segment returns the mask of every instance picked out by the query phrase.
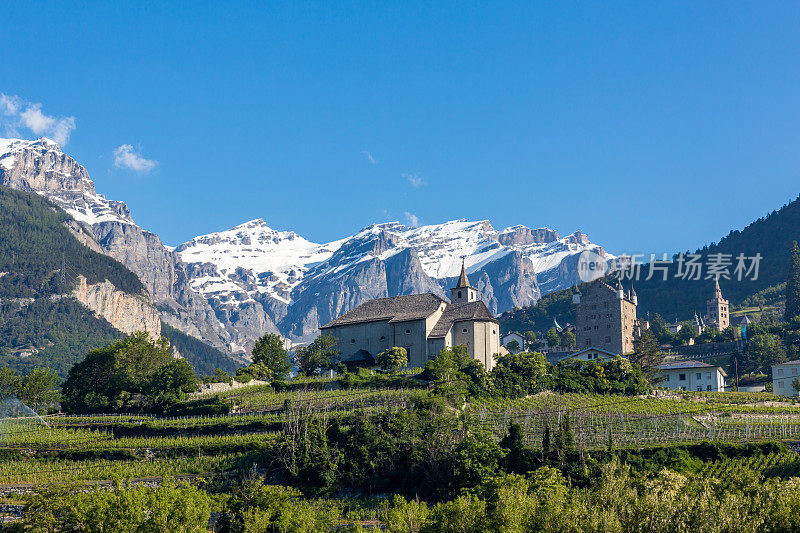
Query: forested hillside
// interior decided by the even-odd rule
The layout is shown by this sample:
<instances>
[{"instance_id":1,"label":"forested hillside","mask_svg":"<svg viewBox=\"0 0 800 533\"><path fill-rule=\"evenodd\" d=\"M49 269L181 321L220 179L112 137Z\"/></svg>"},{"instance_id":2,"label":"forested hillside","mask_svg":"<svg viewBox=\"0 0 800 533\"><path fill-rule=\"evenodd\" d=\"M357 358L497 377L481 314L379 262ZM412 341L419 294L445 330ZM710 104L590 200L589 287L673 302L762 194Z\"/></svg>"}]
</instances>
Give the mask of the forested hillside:
<instances>
[{"instance_id":1,"label":"forested hillside","mask_svg":"<svg viewBox=\"0 0 800 533\"><path fill-rule=\"evenodd\" d=\"M741 230L732 231L718 243L713 243L695 252L702 255L702 263L707 265L710 254L727 254L731 255L730 279L720 278L720 285L724 296L734 305L774 305L782 300L782 293L788 272L789 252L793 241L800 240L800 197L779 210L757 220ZM699 315L705 314L705 302L713 295L714 283L712 279L686 280L676 277L677 264L673 263L669 270L667 280L663 282L663 275L657 271L651 280L647 280L648 267L643 267L640 280L624 281L626 290L633 284L638 296L640 318L649 312L659 314L668 320L684 320L692 318L696 311ZM574 310L571 303L570 289L547 294L536 305L509 312L500 317L502 331L543 331L552 326L554 317L559 323L574 322ZM756 280L749 279L737 280L734 274L738 254L750 257L761 254L762 258Z\"/></svg>"},{"instance_id":2,"label":"forested hillside","mask_svg":"<svg viewBox=\"0 0 800 533\"><path fill-rule=\"evenodd\" d=\"M107 279L118 289L130 294L142 294L145 288L137 276L111 257L92 251L75 238L64 224L70 219L69 215L41 196L0 186L0 298L37 297L71 291L77 275L84 275L89 283L101 282ZM61 282L62 262L65 267L64 283Z\"/></svg>"},{"instance_id":3,"label":"forested hillside","mask_svg":"<svg viewBox=\"0 0 800 533\"><path fill-rule=\"evenodd\" d=\"M167 338L170 342L187 361L191 363L196 373L203 376L213 375L217 368L232 374L241 366L224 353L213 347L162 322L162 336Z\"/></svg>"},{"instance_id":4,"label":"forested hillside","mask_svg":"<svg viewBox=\"0 0 800 533\"><path fill-rule=\"evenodd\" d=\"M25 373L38 366L50 367L64 377L71 366L82 359L88 351L105 346L122 337L122 333L69 296L80 274L92 283L108 280L118 289L130 294L145 294L145 289L138 277L115 259L92 250L80 242L65 224L70 220L69 215L46 199L36 194L0 187L0 365ZM195 366L198 373L212 373L217 368L233 372L238 366L221 352L168 326L165 334L187 360Z\"/></svg>"},{"instance_id":5,"label":"forested hillside","mask_svg":"<svg viewBox=\"0 0 800 533\"><path fill-rule=\"evenodd\" d=\"M710 254L729 254L732 258L731 279L720 278L720 284L724 297L734 305L742 303L749 297L763 290L784 283L788 272L789 252L793 241L800 240L800 197L776 211L753 222L743 229L732 231L717 244L713 243L695 252L702 255L704 264L708 264ZM657 312L668 319L690 319L695 311L705 314L705 303L713 294L713 280L688 281L676 278L677 265L673 264L666 282L655 276L649 281L643 279L634 284L639 298L640 317L647 312ZM740 254L750 257L760 254L763 258L760 263L758 279L739 281L733 274L736 263L736 257Z\"/></svg>"}]
</instances>

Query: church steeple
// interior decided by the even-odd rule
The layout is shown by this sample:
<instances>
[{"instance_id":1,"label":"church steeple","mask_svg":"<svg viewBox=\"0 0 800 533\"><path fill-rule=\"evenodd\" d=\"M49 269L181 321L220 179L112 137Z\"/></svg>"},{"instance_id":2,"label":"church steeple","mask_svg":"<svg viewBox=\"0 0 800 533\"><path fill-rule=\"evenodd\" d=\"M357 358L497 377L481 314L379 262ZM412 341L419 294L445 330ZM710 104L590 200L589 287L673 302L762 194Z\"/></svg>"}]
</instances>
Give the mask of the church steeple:
<instances>
[{"instance_id":1,"label":"church steeple","mask_svg":"<svg viewBox=\"0 0 800 533\"><path fill-rule=\"evenodd\" d=\"M471 286L468 279L465 269L465 263L462 258L462 267L459 279L456 288L470 288Z\"/></svg>"},{"instance_id":2,"label":"church steeple","mask_svg":"<svg viewBox=\"0 0 800 533\"><path fill-rule=\"evenodd\" d=\"M462 266L460 275L456 287L451 288L451 303L455 304L458 303L472 302L477 301L477 290L471 286L466 273L464 260L462 257Z\"/></svg>"}]
</instances>

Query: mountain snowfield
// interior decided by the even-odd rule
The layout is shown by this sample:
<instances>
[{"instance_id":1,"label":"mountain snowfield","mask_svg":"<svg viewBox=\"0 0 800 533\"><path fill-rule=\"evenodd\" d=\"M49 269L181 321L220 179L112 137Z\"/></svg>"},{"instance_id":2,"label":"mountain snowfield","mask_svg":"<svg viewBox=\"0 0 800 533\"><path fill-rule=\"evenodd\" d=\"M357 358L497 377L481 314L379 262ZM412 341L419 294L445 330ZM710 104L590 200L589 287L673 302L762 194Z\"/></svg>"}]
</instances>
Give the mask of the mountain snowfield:
<instances>
[{"instance_id":1,"label":"mountain snowfield","mask_svg":"<svg viewBox=\"0 0 800 533\"><path fill-rule=\"evenodd\" d=\"M604 251L578 232L563 238L548 228L530 229L524 226L514 226L498 232L489 222L459 220L413 228L396 222L370 225L352 236L324 244L315 243L290 231L278 231L271 228L260 218L224 231L197 237L177 247L176 251L188 266L192 287L210 300L233 306L273 298L291 307L304 292L305 286L314 283L335 283L372 261L385 262L403 251L413 252L418 259L422 273L435 283L435 292L445 296L451 282L460 272L462 257L474 284L493 287L492 280L482 279L487 267L513 256L518 261L526 263L532 281L525 292L520 283L516 296L517 303L524 305L535 303L542 293L538 278L548 280L545 292L562 289L576 282L578 278L564 262L587 250ZM495 313L505 311L509 307L484 290L484 298ZM395 295L387 286L386 294L381 293L374 296ZM305 337L309 331L295 332L296 336ZM370 243L384 243L373 247Z\"/></svg>"},{"instance_id":2,"label":"mountain snowfield","mask_svg":"<svg viewBox=\"0 0 800 533\"><path fill-rule=\"evenodd\" d=\"M130 213L123 202L108 200L102 195L96 193L94 185L85 168L63 153L57 143L47 138L41 138L34 141L15 139L0 139L0 168L5 176L0 184L19 189L43 194L66 211L77 220L91 225L103 222L118 222L126 224L135 225Z\"/></svg>"},{"instance_id":3,"label":"mountain snowfield","mask_svg":"<svg viewBox=\"0 0 800 533\"><path fill-rule=\"evenodd\" d=\"M0 185L43 194L89 228L100 248L139 275L167 323L232 353L248 353L255 339L265 332L277 332L296 342L308 341L318 333L317 328L368 299L428 291L446 297L464 259L471 281L493 313L535 303L541 295L578 283L577 260L582 251L593 250L612 258L579 231L565 237L548 228L533 229L520 225L497 231L489 221L458 220L412 228L397 222L371 224L355 234L329 243L317 243L293 232L273 230L263 219L253 220L224 231L199 236L174 248L164 245L156 235L136 225L126 205L97 193L87 171L51 140L0 139Z\"/></svg>"}]
</instances>

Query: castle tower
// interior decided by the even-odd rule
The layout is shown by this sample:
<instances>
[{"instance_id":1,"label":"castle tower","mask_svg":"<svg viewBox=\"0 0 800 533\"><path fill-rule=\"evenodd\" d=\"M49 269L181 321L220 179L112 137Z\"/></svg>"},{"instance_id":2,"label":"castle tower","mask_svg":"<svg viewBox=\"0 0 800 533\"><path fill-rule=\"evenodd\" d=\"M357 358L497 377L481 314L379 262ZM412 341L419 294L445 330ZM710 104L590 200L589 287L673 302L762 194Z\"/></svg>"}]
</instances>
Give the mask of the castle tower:
<instances>
[{"instance_id":1,"label":"castle tower","mask_svg":"<svg viewBox=\"0 0 800 533\"><path fill-rule=\"evenodd\" d=\"M707 301L707 323L720 331L725 330L730 325L729 310L729 302L723 298L719 284L718 279L715 279L715 289L713 298Z\"/></svg>"},{"instance_id":2,"label":"castle tower","mask_svg":"<svg viewBox=\"0 0 800 533\"><path fill-rule=\"evenodd\" d=\"M462 267L460 276L456 287L451 288L451 297L450 299L452 304L472 302L477 301L477 290L471 286L466 274L464 261L462 259Z\"/></svg>"}]
</instances>

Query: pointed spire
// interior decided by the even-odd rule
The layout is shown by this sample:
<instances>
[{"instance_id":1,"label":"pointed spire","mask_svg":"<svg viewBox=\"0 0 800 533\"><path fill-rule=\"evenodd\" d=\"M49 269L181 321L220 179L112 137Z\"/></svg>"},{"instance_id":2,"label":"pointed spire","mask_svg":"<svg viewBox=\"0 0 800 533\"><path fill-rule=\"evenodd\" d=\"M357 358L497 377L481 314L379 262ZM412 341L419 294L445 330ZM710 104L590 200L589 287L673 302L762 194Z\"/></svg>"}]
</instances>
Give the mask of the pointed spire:
<instances>
[{"instance_id":1,"label":"pointed spire","mask_svg":"<svg viewBox=\"0 0 800 533\"><path fill-rule=\"evenodd\" d=\"M715 289L714 298L717 299L723 299L722 296L721 290L719 284L718 278L719 277L715 278Z\"/></svg>"},{"instance_id":2,"label":"pointed spire","mask_svg":"<svg viewBox=\"0 0 800 533\"><path fill-rule=\"evenodd\" d=\"M456 288L471 288L465 269L465 261L462 257L462 267L459 279Z\"/></svg>"}]
</instances>

